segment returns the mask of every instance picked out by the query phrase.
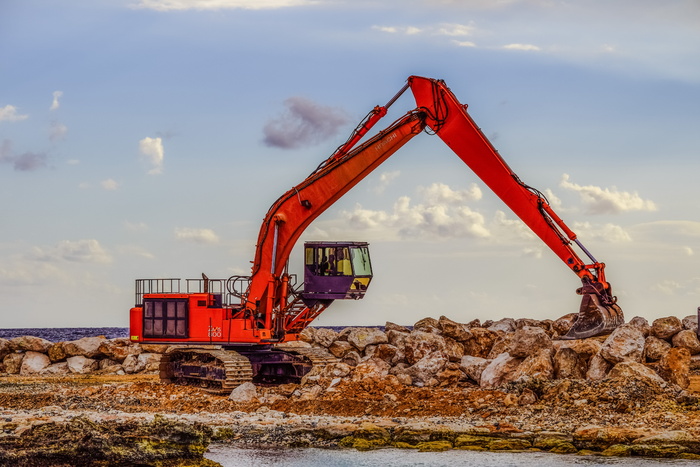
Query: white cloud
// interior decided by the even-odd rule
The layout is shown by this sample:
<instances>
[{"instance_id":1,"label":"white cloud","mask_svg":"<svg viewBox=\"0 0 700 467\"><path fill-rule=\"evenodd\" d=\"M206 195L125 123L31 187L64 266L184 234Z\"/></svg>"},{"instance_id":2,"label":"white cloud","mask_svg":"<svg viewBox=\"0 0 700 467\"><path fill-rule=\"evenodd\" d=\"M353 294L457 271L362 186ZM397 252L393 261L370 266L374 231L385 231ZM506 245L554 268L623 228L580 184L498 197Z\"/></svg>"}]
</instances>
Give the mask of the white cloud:
<instances>
[{"instance_id":1,"label":"white cloud","mask_svg":"<svg viewBox=\"0 0 700 467\"><path fill-rule=\"evenodd\" d=\"M379 180L376 186L372 188L372 191L377 194L380 194L384 192L387 186L400 176L400 171L396 170L397 171L385 172L379 175Z\"/></svg>"},{"instance_id":2,"label":"white cloud","mask_svg":"<svg viewBox=\"0 0 700 467\"><path fill-rule=\"evenodd\" d=\"M50 108L51 111L58 110L60 106L60 104L59 99L62 97L63 93L62 91L54 91L53 94L53 99Z\"/></svg>"},{"instance_id":3,"label":"white cloud","mask_svg":"<svg viewBox=\"0 0 700 467\"><path fill-rule=\"evenodd\" d=\"M162 171L164 159L164 151L161 137L153 138L147 137L139 141L139 150L144 158L151 167L148 173L151 174L160 174Z\"/></svg>"},{"instance_id":4,"label":"white cloud","mask_svg":"<svg viewBox=\"0 0 700 467\"><path fill-rule=\"evenodd\" d=\"M660 281L652 286L652 290L660 292L666 295L675 296L700 295L700 278L696 277L679 282L674 280L669 279Z\"/></svg>"},{"instance_id":5,"label":"white cloud","mask_svg":"<svg viewBox=\"0 0 700 467\"><path fill-rule=\"evenodd\" d=\"M24 115L18 114L17 108L11 105L7 105L4 107L0 107L0 121L9 121L11 122L24 120L28 118L28 115Z\"/></svg>"},{"instance_id":6,"label":"white cloud","mask_svg":"<svg viewBox=\"0 0 700 467\"><path fill-rule=\"evenodd\" d=\"M628 242L632 241L632 237L621 226L609 223L602 225L594 225L589 222L577 222L573 224L573 229L577 234L577 236L588 239L595 239L606 242L615 243Z\"/></svg>"},{"instance_id":7,"label":"white cloud","mask_svg":"<svg viewBox=\"0 0 700 467\"><path fill-rule=\"evenodd\" d=\"M175 238L178 240L189 241L202 244L215 244L219 242L219 238L212 229L177 228L175 230Z\"/></svg>"},{"instance_id":8,"label":"white cloud","mask_svg":"<svg viewBox=\"0 0 700 467\"><path fill-rule=\"evenodd\" d=\"M694 251L691 247L687 246L683 246L682 249L683 252L688 256L692 256L694 255Z\"/></svg>"},{"instance_id":9,"label":"white cloud","mask_svg":"<svg viewBox=\"0 0 700 467\"><path fill-rule=\"evenodd\" d=\"M584 186L569 182L569 174L564 174L560 183L561 187L578 193L586 207L586 211L591 214L615 214L630 211L654 211L657 209L655 203L649 200L642 199L636 192L630 193L631 192L618 191L615 187L609 188L603 188L591 185Z\"/></svg>"},{"instance_id":10,"label":"white cloud","mask_svg":"<svg viewBox=\"0 0 700 467\"><path fill-rule=\"evenodd\" d=\"M82 240L72 241L66 240L59 242L56 246L42 248L37 246L33 250L33 255L35 259L49 262L64 261L86 263L108 263L112 261L111 257L102 247L96 239L84 239Z\"/></svg>"},{"instance_id":11,"label":"white cloud","mask_svg":"<svg viewBox=\"0 0 700 467\"><path fill-rule=\"evenodd\" d=\"M470 36L475 33L475 28L473 24L466 25L457 23L441 23L424 27L410 26L397 26L375 25L372 28L379 31L392 34L413 35L423 34L435 36L462 37Z\"/></svg>"},{"instance_id":12,"label":"white cloud","mask_svg":"<svg viewBox=\"0 0 700 467\"><path fill-rule=\"evenodd\" d=\"M103 189L110 191L116 190L118 188L119 184L119 183L112 179L107 179L100 182Z\"/></svg>"},{"instance_id":13,"label":"white cloud","mask_svg":"<svg viewBox=\"0 0 700 467\"><path fill-rule=\"evenodd\" d=\"M453 41L454 44L460 47L476 47L476 45L474 42L470 41L455 41L457 40Z\"/></svg>"},{"instance_id":14,"label":"white cloud","mask_svg":"<svg viewBox=\"0 0 700 467\"><path fill-rule=\"evenodd\" d=\"M135 223L129 221L125 221L124 224L125 228L130 231L134 232L145 231L149 228L147 224L143 222Z\"/></svg>"},{"instance_id":15,"label":"white cloud","mask_svg":"<svg viewBox=\"0 0 700 467\"><path fill-rule=\"evenodd\" d=\"M249 10L274 9L303 6L312 5L318 3L317 1L305 0L140 0L130 6L133 8L162 11L203 10L244 9Z\"/></svg>"},{"instance_id":16,"label":"white cloud","mask_svg":"<svg viewBox=\"0 0 700 467\"><path fill-rule=\"evenodd\" d=\"M507 50L530 51L539 51L542 49L541 48L535 45L529 44L524 44L514 43L512 44L504 45L503 48Z\"/></svg>"},{"instance_id":17,"label":"white cloud","mask_svg":"<svg viewBox=\"0 0 700 467\"><path fill-rule=\"evenodd\" d=\"M67 134L68 130L67 126L61 123L53 121L51 124L49 135L49 139L53 142L59 141L64 139L66 134Z\"/></svg>"}]
</instances>

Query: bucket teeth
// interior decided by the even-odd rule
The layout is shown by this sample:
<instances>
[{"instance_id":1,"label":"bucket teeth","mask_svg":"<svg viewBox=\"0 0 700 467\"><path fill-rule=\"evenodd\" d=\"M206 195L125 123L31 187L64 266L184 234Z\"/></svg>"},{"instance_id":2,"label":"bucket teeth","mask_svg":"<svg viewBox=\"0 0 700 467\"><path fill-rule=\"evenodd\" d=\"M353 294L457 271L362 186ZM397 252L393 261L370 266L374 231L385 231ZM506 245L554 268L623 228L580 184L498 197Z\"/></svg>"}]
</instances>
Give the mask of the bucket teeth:
<instances>
[{"instance_id":1,"label":"bucket teeth","mask_svg":"<svg viewBox=\"0 0 700 467\"><path fill-rule=\"evenodd\" d=\"M602 304L598 295L594 293L587 293L583 295L579 312L574 323L571 328L561 339L582 339L611 333L615 329L619 326L624 323L624 315L622 309L617 305L613 303L608 305Z\"/></svg>"}]
</instances>

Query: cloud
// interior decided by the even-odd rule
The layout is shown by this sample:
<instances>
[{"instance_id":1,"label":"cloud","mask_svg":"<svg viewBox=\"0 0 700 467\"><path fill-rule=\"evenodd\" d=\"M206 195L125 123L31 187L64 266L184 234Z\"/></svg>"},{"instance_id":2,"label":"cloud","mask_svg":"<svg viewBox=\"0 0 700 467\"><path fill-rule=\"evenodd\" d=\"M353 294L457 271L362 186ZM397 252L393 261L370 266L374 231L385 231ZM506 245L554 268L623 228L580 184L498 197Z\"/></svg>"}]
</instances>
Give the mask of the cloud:
<instances>
[{"instance_id":1,"label":"cloud","mask_svg":"<svg viewBox=\"0 0 700 467\"><path fill-rule=\"evenodd\" d=\"M690 279L684 280L680 282L668 279L667 280L663 280L655 284L651 288L652 290L660 292L666 295L675 296L689 296L687 295L695 296L700 295L700 278L696 277Z\"/></svg>"},{"instance_id":2,"label":"cloud","mask_svg":"<svg viewBox=\"0 0 700 467\"><path fill-rule=\"evenodd\" d=\"M614 243L632 242L632 238L626 230L622 227L614 224L608 223L601 225L595 225L588 222L575 222L573 225L573 229L580 238L593 239L605 242Z\"/></svg>"},{"instance_id":3,"label":"cloud","mask_svg":"<svg viewBox=\"0 0 700 467\"><path fill-rule=\"evenodd\" d=\"M314 5L318 1L306 0L139 0L131 5L132 8L141 9L149 9L162 12L171 11L196 10L213 10L236 9L258 10L263 9L274 9Z\"/></svg>"},{"instance_id":4,"label":"cloud","mask_svg":"<svg viewBox=\"0 0 700 467\"><path fill-rule=\"evenodd\" d=\"M397 26L375 25L371 28L382 32L391 34L410 35L415 35L422 34L436 36L463 37L472 36L476 31L475 26L471 23L467 25L456 23L441 23L434 25L430 25L425 27L407 26Z\"/></svg>"},{"instance_id":5,"label":"cloud","mask_svg":"<svg viewBox=\"0 0 700 467\"><path fill-rule=\"evenodd\" d=\"M85 263L108 263L112 261L111 257L102 247L96 239L84 239L83 240L71 241L65 240L52 247L43 248L39 247L35 247L33 253L34 258L41 261L52 262L63 261Z\"/></svg>"},{"instance_id":6,"label":"cloud","mask_svg":"<svg viewBox=\"0 0 700 467\"><path fill-rule=\"evenodd\" d=\"M124 224L125 228L130 231L135 232L143 231L147 231L149 228L147 224L143 222L135 223L129 221L125 221Z\"/></svg>"},{"instance_id":7,"label":"cloud","mask_svg":"<svg viewBox=\"0 0 700 467\"><path fill-rule=\"evenodd\" d=\"M219 238L212 229L177 228L175 230L175 238L178 240L188 241L201 244L215 244L219 242Z\"/></svg>"},{"instance_id":8,"label":"cloud","mask_svg":"<svg viewBox=\"0 0 700 467\"><path fill-rule=\"evenodd\" d=\"M29 152L16 156L12 152L10 140L5 140L0 148L0 162L13 164L15 171L33 171L47 166L47 155L44 153L33 153Z\"/></svg>"},{"instance_id":9,"label":"cloud","mask_svg":"<svg viewBox=\"0 0 700 467\"><path fill-rule=\"evenodd\" d=\"M107 179L100 182L100 183L103 189L110 191L113 191L117 189L119 185L119 183L112 179Z\"/></svg>"},{"instance_id":10,"label":"cloud","mask_svg":"<svg viewBox=\"0 0 700 467\"><path fill-rule=\"evenodd\" d=\"M60 106L60 104L59 99L62 97L63 93L62 91L54 91L53 94L53 99L50 108L51 111L58 110Z\"/></svg>"},{"instance_id":11,"label":"cloud","mask_svg":"<svg viewBox=\"0 0 700 467\"><path fill-rule=\"evenodd\" d=\"M636 192L631 193L619 191L614 187L605 189L591 185L583 186L569 182L569 174L564 174L560 183L561 187L578 193L586 208L586 212L590 214L616 214L629 211L655 211L657 208L654 202L642 199Z\"/></svg>"},{"instance_id":12,"label":"cloud","mask_svg":"<svg viewBox=\"0 0 700 467\"><path fill-rule=\"evenodd\" d=\"M53 121L51 124L49 135L50 142L56 142L64 139L66 134L67 134L68 130L67 126L59 122Z\"/></svg>"},{"instance_id":13,"label":"cloud","mask_svg":"<svg viewBox=\"0 0 700 467\"><path fill-rule=\"evenodd\" d=\"M310 100L302 97L292 97L285 100L284 104L287 108L286 112L281 116L267 123L263 128L264 142L267 146L289 149L294 149L322 142L336 135L339 129L349 121L347 115L339 109L321 106Z\"/></svg>"},{"instance_id":14,"label":"cloud","mask_svg":"<svg viewBox=\"0 0 700 467\"><path fill-rule=\"evenodd\" d=\"M378 182L376 186L371 189L375 194L379 194L383 193L388 185L394 180L399 177L401 171L397 171L385 172L380 174Z\"/></svg>"},{"instance_id":15,"label":"cloud","mask_svg":"<svg viewBox=\"0 0 700 467\"><path fill-rule=\"evenodd\" d=\"M24 120L28 118L28 115L21 115L17 113L17 108L11 105L7 105L4 107L0 107L0 121L7 121L11 122Z\"/></svg>"},{"instance_id":16,"label":"cloud","mask_svg":"<svg viewBox=\"0 0 700 467\"><path fill-rule=\"evenodd\" d=\"M360 230L393 228L398 231L399 236L406 238L423 238L428 239L461 237L484 238L491 236L483 215L463 204L467 201L481 198L481 191L474 185L466 190L454 190L442 183L435 183L427 187L421 187L417 190L421 199L420 204L411 204L410 198L406 196L400 197L395 203L391 212L365 209L359 204L351 211L341 211L341 218L352 227Z\"/></svg>"},{"instance_id":17,"label":"cloud","mask_svg":"<svg viewBox=\"0 0 700 467\"><path fill-rule=\"evenodd\" d=\"M153 138L147 137L139 141L139 149L144 159L149 164L151 168L148 172L150 174L159 174L162 172L164 159L164 151L161 137Z\"/></svg>"},{"instance_id":18,"label":"cloud","mask_svg":"<svg viewBox=\"0 0 700 467\"><path fill-rule=\"evenodd\" d=\"M514 43L512 44L505 45L504 44L503 49L509 50L528 51L540 51L541 49L540 47L530 44L522 44Z\"/></svg>"}]
</instances>

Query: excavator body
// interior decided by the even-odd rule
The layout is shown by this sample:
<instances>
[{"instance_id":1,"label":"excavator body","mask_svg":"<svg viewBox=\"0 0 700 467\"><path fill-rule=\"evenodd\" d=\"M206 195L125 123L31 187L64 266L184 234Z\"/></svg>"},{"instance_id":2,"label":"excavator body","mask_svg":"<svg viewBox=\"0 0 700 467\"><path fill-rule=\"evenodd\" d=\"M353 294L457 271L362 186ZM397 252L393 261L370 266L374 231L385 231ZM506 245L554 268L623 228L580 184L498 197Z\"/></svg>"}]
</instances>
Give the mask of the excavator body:
<instances>
[{"instance_id":1,"label":"excavator body","mask_svg":"<svg viewBox=\"0 0 700 467\"><path fill-rule=\"evenodd\" d=\"M328 364L338 360L326 351L293 345L305 328L336 299L362 299L373 277L367 242L307 242L304 248L304 277L302 285L288 270L289 257L296 242L310 223L411 139L425 130L440 137L472 170L581 280L583 285L577 292L583 296L580 309L571 329L564 338L577 339L608 333L624 322L623 314L605 277L604 264L597 261L553 210L542 193L522 182L487 139L443 81L411 75L404 87L384 106L376 106L338 149L304 180L281 196L270 208L261 225L250 276L233 276L227 279L187 279L183 285L179 279L141 279L136 281L136 305L131 309L130 332L132 342L173 345L161 362L161 379L182 384L195 384L216 392L227 392L245 380L262 384L298 381L312 366ZM418 106L361 144L362 140L396 100L409 88ZM575 244L590 260L585 263L574 249Z\"/></svg>"}]
</instances>

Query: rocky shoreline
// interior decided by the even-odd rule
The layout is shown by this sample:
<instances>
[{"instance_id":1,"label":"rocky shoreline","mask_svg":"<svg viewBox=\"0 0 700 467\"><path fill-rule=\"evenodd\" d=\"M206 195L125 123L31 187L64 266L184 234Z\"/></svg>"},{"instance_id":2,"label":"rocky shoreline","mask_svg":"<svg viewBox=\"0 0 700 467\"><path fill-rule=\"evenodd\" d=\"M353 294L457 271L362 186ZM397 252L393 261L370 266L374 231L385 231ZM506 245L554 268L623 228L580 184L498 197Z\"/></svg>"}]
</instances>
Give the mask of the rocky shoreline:
<instances>
[{"instance_id":1,"label":"rocky shoreline","mask_svg":"<svg viewBox=\"0 0 700 467\"><path fill-rule=\"evenodd\" d=\"M637 317L607 337L572 341L556 340L566 331L570 316L556 321L512 320L462 324L443 318L422 320L409 329L389 323L383 329L351 328L338 332L323 328L310 328L299 345L325 347L341 361L309 373L301 383L274 387L239 386L229 397L212 395L198 388L161 384L153 373L163 349L158 346L137 346L124 339L86 338L71 342L53 343L26 336L0 342L0 464L27 465L72 465L81 458L80 465L217 465L203 457L210 442L249 446L352 448L362 450L392 447L434 452L448 449L542 451L566 454L700 459L700 381L695 362L700 351L696 318L665 318L649 323Z\"/></svg>"}]
</instances>

